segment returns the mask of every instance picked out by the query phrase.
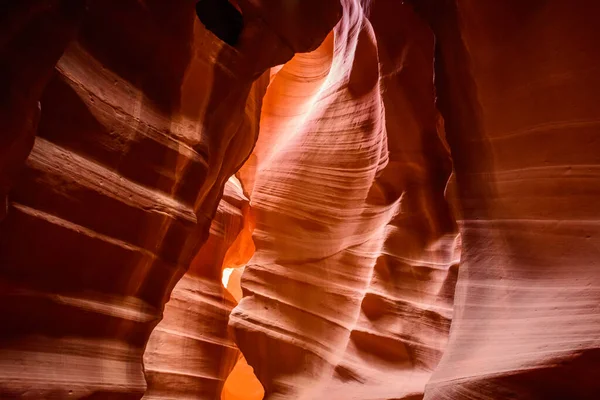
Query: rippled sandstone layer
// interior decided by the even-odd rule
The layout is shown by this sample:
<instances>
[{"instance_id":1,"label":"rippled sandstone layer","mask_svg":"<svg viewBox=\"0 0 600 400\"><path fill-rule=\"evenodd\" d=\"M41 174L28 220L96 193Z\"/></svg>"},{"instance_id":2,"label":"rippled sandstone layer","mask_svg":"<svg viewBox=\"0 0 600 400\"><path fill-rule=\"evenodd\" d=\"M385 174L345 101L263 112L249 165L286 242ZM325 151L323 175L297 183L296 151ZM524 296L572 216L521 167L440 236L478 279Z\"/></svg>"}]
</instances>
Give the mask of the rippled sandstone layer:
<instances>
[{"instance_id":1,"label":"rippled sandstone layer","mask_svg":"<svg viewBox=\"0 0 600 400\"><path fill-rule=\"evenodd\" d=\"M425 399L596 399L600 393L600 382L593 377L600 375L600 211L600 157L599 112L595 105L600 98L600 59L595 38L600 30L595 17L600 11L599 3L591 1L478 2L474 1L418 1L419 11L437 36L435 66L438 107L445 121L446 134L453 156L461 218L462 253L455 300L455 312L448 346L425 392Z\"/></svg>"},{"instance_id":2,"label":"rippled sandstone layer","mask_svg":"<svg viewBox=\"0 0 600 400\"><path fill-rule=\"evenodd\" d=\"M597 49L599 3L592 0L481 1L477 0L236 0L230 6L219 0L192 1L116 0L25 0L0 3L0 398L173 399L260 400L265 399L339 400L600 399L600 357L599 122L600 64ZM230 19L218 19L217 4L227 7Z\"/></svg>"},{"instance_id":3,"label":"rippled sandstone layer","mask_svg":"<svg viewBox=\"0 0 600 400\"><path fill-rule=\"evenodd\" d=\"M150 334L160 320L165 302L208 236L211 223L226 182L249 155L257 137L260 106L268 79L263 72L290 59L296 51L312 50L336 22L336 3L326 1L312 7L312 16L321 22L301 33L296 30L269 25L269 21L292 21L301 26L306 15L286 8L287 15L278 16L272 2L254 1L236 48L229 47L204 28L195 14L195 2L35 0L2 3L1 53L2 59L2 142L0 172L2 205L9 204L0 226L0 308L3 318L0 340L0 398L140 398L147 387L141 360ZM221 286L214 288L216 297L221 296Z\"/></svg>"},{"instance_id":4,"label":"rippled sandstone layer","mask_svg":"<svg viewBox=\"0 0 600 400\"><path fill-rule=\"evenodd\" d=\"M374 2L368 10L357 1L343 1L343 17L330 36L314 53L298 55L273 74L264 99L258 141L253 154L238 175L249 190L257 225L254 236L257 251L245 270L241 281L245 296L230 317L237 343L265 387L268 399L314 399L326 396L337 399L372 399L399 398L421 394L444 349L450 325L458 259L456 226L443 192L452 169L447 151L438 135L433 83L433 34L407 5L390 1ZM396 24L390 25L387 16L396 15Z\"/></svg>"}]
</instances>

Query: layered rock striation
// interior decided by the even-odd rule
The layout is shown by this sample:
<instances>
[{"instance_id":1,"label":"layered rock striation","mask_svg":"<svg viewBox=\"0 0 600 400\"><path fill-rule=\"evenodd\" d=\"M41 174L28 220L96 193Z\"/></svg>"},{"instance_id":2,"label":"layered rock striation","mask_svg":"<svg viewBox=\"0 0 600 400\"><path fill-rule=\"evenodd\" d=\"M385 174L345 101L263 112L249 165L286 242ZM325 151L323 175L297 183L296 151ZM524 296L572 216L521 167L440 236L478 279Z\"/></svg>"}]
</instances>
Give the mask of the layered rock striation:
<instances>
[{"instance_id":1,"label":"layered rock striation","mask_svg":"<svg viewBox=\"0 0 600 400\"><path fill-rule=\"evenodd\" d=\"M268 80L262 73L313 43L293 42L299 31L276 32L261 18L249 16L237 48L227 46L201 25L191 2L116 1L89 1L86 8L78 1L28 2L22 6L7 4L9 22L2 27L4 80L2 126L9 134L2 144L2 199L8 188L8 212L0 227L0 305L4 321L0 336L0 398L140 398L147 387L141 359L149 337L161 317L165 302L207 238L225 183L249 155L257 137L260 105ZM317 41L321 30L328 32L335 21L328 17L312 34ZM42 107L36 132L35 126L38 101ZM268 4L255 2L256 15ZM335 14L325 1L323 15ZM24 168L19 169L30 148L34 144ZM216 298L223 290L210 284ZM286 19L297 18L293 11Z\"/></svg>"},{"instance_id":2,"label":"layered rock striation","mask_svg":"<svg viewBox=\"0 0 600 400\"><path fill-rule=\"evenodd\" d=\"M591 0L482 1L478 0L214 0L166 2L147 0L25 0L0 3L0 399L113 399L330 400L600 399L600 340L599 121L600 65L596 49L598 3Z\"/></svg>"},{"instance_id":3,"label":"layered rock striation","mask_svg":"<svg viewBox=\"0 0 600 400\"><path fill-rule=\"evenodd\" d=\"M246 268L241 281L245 296L230 317L238 344L264 386L268 399L298 398L379 399L420 395L444 349L452 316L452 303L458 263L457 230L444 193L451 170L449 155L437 131L438 116L434 105L433 68L433 34L408 6L395 2L374 2L369 8L356 1L343 1L343 18L323 44L314 53L298 55L274 73L264 99L259 139L253 154L238 175L249 190L257 225L254 237L257 251ZM399 16L398 24L390 26L387 15Z\"/></svg>"},{"instance_id":4,"label":"layered rock striation","mask_svg":"<svg viewBox=\"0 0 600 400\"><path fill-rule=\"evenodd\" d=\"M175 286L164 311L164 317L151 334L144 355L144 365L148 389L143 399L199 398L219 399L225 381L239 357L239 351L227 331L228 316L237 302L221 283L221 268L246 263L252 254L252 248L244 240L251 240L248 201L234 178L226 183L224 193L210 230L210 236L193 260L189 270Z\"/></svg>"},{"instance_id":5,"label":"layered rock striation","mask_svg":"<svg viewBox=\"0 0 600 400\"><path fill-rule=\"evenodd\" d=\"M598 202L600 147L597 103L600 91L599 66L595 38L600 31L594 17L600 9L596 2L586 1L575 3L557 0L528 2L419 2L419 11L436 35L435 75L438 107L445 120L446 133L454 162L461 217L462 255L455 300L455 312L448 346L425 392L425 399L596 399L600 393L600 384L594 377L600 373L600 320L599 215Z\"/></svg>"}]
</instances>

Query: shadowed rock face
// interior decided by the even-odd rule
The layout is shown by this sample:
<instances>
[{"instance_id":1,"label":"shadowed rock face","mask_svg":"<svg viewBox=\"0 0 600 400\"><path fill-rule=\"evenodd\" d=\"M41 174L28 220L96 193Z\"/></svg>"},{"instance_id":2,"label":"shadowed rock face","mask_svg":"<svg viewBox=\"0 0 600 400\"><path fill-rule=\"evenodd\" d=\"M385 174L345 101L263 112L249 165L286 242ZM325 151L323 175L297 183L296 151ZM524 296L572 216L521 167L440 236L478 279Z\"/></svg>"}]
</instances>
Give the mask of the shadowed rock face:
<instances>
[{"instance_id":1,"label":"shadowed rock face","mask_svg":"<svg viewBox=\"0 0 600 400\"><path fill-rule=\"evenodd\" d=\"M6 1L0 4L0 22L2 26L0 33L0 130L2 134L0 138L0 221L6 216L8 209L8 201L7 196L13 181L32 148L35 134L40 116L40 107L39 100L45 86L52 75L53 68L70 40L72 39L81 20L85 6L85 0L32 1Z\"/></svg>"},{"instance_id":2,"label":"shadowed rock face","mask_svg":"<svg viewBox=\"0 0 600 400\"><path fill-rule=\"evenodd\" d=\"M91 1L83 14L84 3L73 1L29 1L22 5L8 5L7 23L2 26L3 107L1 125L9 134L2 142L2 199L10 187L8 211L0 226L0 305L4 323L0 335L0 398L140 398L147 388L141 359L149 337L161 317L165 302L209 235L209 228L227 180L249 155L257 137L260 106L268 78L262 73L292 57L294 51L263 22L250 18L236 49L228 46L205 29L196 16L193 2L125 1ZM214 310L201 309L202 317L221 313L222 329L214 332L226 344L227 308L234 304L223 296L219 265L198 270L179 285L184 293L202 290L214 298ZM217 370L229 356L214 353ZM171 308L176 309L182 293L177 291ZM199 289L189 282L205 282L206 289ZM214 398L215 389L208 388L206 398ZM327 33L336 21L320 29Z\"/></svg>"},{"instance_id":3,"label":"shadowed rock face","mask_svg":"<svg viewBox=\"0 0 600 400\"><path fill-rule=\"evenodd\" d=\"M159 1L149 0L26 0L0 4L0 399L111 399L334 400L599 399L600 354L599 125L600 62L597 47L599 6L596 1L316 0Z\"/></svg>"},{"instance_id":4,"label":"shadowed rock face","mask_svg":"<svg viewBox=\"0 0 600 400\"><path fill-rule=\"evenodd\" d=\"M195 4L198 17L205 27L213 33L220 39L229 45L233 46L237 43L243 27L243 19L241 13L230 3L226 0L202 0Z\"/></svg>"},{"instance_id":5,"label":"shadowed rock face","mask_svg":"<svg viewBox=\"0 0 600 400\"><path fill-rule=\"evenodd\" d=\"M188 271L175 286L164 311L164 318L153 331L144 354L144 365L148 389L143 399L199 398L206 399L219 398L224 383L240 354L227 329L228 317L236 302L223 286L221 280L221 269L247 262L251 253L251 246L247 247L250 251L244 253L245 240L252 240L246 231L249 225L248 200L243 193L240 185L233 178L226 183L222 199L211 225L209 238L195 257ZM240 249L235 257L231 254Z\"/></svg>"}]
</instances>

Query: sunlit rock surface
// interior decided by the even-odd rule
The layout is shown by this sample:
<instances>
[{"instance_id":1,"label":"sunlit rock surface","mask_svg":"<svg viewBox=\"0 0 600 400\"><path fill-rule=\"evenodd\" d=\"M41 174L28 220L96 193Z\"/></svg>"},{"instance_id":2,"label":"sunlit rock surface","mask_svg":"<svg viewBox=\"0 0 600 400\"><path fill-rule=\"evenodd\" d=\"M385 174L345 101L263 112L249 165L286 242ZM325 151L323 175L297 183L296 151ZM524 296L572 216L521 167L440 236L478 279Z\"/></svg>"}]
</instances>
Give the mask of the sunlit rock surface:
<instances>
[{"instance_id":1,"label":"sunlit rock surface","mask_svg":"<svg viewBox=\"0 0 600 400\"><path fill-rule=\"evenodd\" d=\"M264 99L259 139L253 154L239 174L249 191L257 225L254 236L257 251L246 268L241 283L246 295L230 317L238 344L265 387L269 399L299 398L372 399L397 398L421 394L444 349L452 316L452 303L458 263L457 230L443 194L451 171L451 162L436 129L438 118L434 104L433 71L433 34L408 6L395 2L375 2L368 11L356 1L343 1L344 16L330 37L313 53L297 55L274 74ZM397 15L397 25L386 24L388 15Z\"/></svg>"},{"instance_id":2,"label":"sunlit rock surface","mask_svg":"<svg viewBox=\"0 0 600 400\"><path fill-rule=\"evenodd\" d=\"M212 0L171 2L148 0L25 0L0 3L0 355L0 399L403 400L600 399L600 207L600 116L599 3L592 0L463 0Z\"/></svg>"}]
</instances>

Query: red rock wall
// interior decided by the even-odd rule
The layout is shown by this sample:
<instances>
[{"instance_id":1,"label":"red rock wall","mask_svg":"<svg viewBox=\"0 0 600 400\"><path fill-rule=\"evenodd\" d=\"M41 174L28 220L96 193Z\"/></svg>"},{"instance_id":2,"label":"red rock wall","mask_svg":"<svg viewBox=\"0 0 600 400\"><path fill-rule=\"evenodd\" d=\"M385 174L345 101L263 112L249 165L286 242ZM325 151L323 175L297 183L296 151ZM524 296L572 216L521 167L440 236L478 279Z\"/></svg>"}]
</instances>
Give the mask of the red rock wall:
<instances>
[{"instance_id":1,"label":"red rock wall","mask_svg":"<svg viewBox=\"0 0 600 400\"><path fill-rule=\"evenodd\" d=\"M242 278L246 296L230 317L238 343L267 389L267 399L330 397L336 399L424 398L429 399L525 399L558 398L595 399L600 393L595 377L599 373L598 252L596 173L598 158L597 110L598 62L594 49L598 28L594 21L599 6L591 2L575 5L567 1L509 2L411 2L419 16L400 4L382 0L362 3L367 18L354 16L357 3L344 2L344 16L335 30L329 59L326 44L309 58L299 55L275 74L265 97L258 147L240 174L253 190L251 198L257 212L256 254ZM358 32L370 23L375 32L382 106L362 103L368 96L353 96L353 70L368 79L373 52L366 56ZM360 191L364 164L376 169L377 158L365 155L376 137L386 144L390 157L369 181L373 184L367 193ZM377 193L388 204L399 201L399 212L365 227L364 209L376 210ZM375 109L385 109L370 127L359 122ZM454 209L462 239L454 243L455 226L449 209ZM446 147L452 156L456 175L451 181ZM457 278L458 247L462 247L461 269ZM449 344L445 349L450 320L454 319ZM362 241L352 242L358 225ZM364 251L374 237L381 241ZM336 70L336 58L347 69ZM348 59L346 47L356 46ZM376 130L385 121L386 131ZM352 140L358 130L364 136ZM456 280L457 298L452 300Z\"/></svg>"},{"instance_id":2,"label":"red rock wall","mask_svg":"<svg viewBox=\"0 0 600 400\"><path fill-rule=\"evenodd\" d=\"M41 99L42 111L36 141L24 171L10 193L10 208L0 232L2 303L6 329L2 329L2 362L0 390L3 396L58 397L112 396L139 398L146 388L142 367L142 354L149 335L161 316L163 305L206 237L216 202L210 198L217 196L226 176L242 161L255 135L260 96L249 96L251 81L227 80L209 59L219 55L220 44L198 25L191 3L173 7L119 1L91 3L76 40L69 45ZM227 89L230 95L220 106L228 104L231 127L212 127L213 135L204 129L205 113L216 113L211 93ZM249 143L244 149L240 140L231 152L227 145L240 126Z\"/></svg>"},{"instance_id":3,"label":"red rock wall","mask_svg":"<svg viewBox=\"0 0 600 400\"><path fill-rule=\"evenodd\" d=\"M359 0L333 0L235 0L244 17L243 31L232 48L207 31L194 13L195 1L163 2L148 0L26 0L0 4L0 389L0 398L173 399L258 400L262 393L239 349L265 389L265 399L342 400L437 399L596 399L600 397L600 278L598 225L600 142L598 133L599 67L596 42L600 7L596 1ZM221 283L222 269L246 266L232 273L227 291ZM242 188L226 182L237 169Z\"/></svg>"},{"instance_id":4,"label":"red rock wall","mask_svg":"<svg viewBox=\"0 0 600 400\"><path fill-rule=\"evenodd\" d=\"M240 348L265 387L268 399L301 398L370 399L397 398L421 394L444 349L452 316L452 303L458 260L456 227L443 194L452 168L448 153L436 131L437 115L434 103L433 72L433 34L408 6L395 2L375 2L367 11L356 1L343 1L344 15L330 37L315 52L296 56L272 76L263 105L259 139L252 156L241 171L242 182L252 189L250 197L258 221L254 237L257 250L241 278L245 296L230 317ZM390 25L387 16L396 15L398 24Z\"/></svg>"},{"instance_id":5,"label":"red rock wall","mask_svg":"<svg viewBox=\"0 0 600 400\"><path fill-rule=\"evenodd\" d=\"M8 190L8 213L0 228L0 307L4 320L0 338L0 397L140 398L146 389L141 358L148 338L161 317L164 304L206 238L226 181L247 158L256 140L261 101L267 81L260 76L270 67L288 60L302 45L290 48L295 30L282 37L257 17L249 17L238 48L229 48L202 27L194 11L194 2L114 1L90 1L82 16L83 3L74 1L34 2L1 5L11 12L2 28L3 92L2 128L10 132L2 144L2 200ZM335 1L322 5L328 26L318 26L327 33L335 22ZM42 109L36 139L24 169L20 168L34 138L38 100ZM66 46L51 79L52 67ZM76 22L80 22L79 34L73 35ZM213 270L205 279L221 275ZM313 39L322 40L315 29ZM215 288L216 298L223 288Z\"/></svg>"},{"instance_id":6,"label":"red rock wall","mask_svg":"<svg viewBox=\"0 0 600 400\"><path fill-rule=\"evenodd\" d=\"M239 356L239 351L227 331L228 317L236 302L223 286L221 280L221 270L229 248L231 248L247 223L242 210L248 209L248 200L242 192L241 187L231 180L226 183L224 194L211 227L209 238L195 257L188 271L174 287L170 300L165 307L163 319L153 331L144 354L144 365L148 389L143 399L195 398L202 399L219 399L224 382Z\"/></svg>"},{"instance_id":7,"label":"red rock wall","mask_svg":"<svg viewBox=\"0 0 600 400\"><path fill-rule=\"evenodd\" d=\"M454 161L462 219L463 251L455 301L455 315L448 347L426 390L425 399L596 399L600 394L600 384L595 377L600 375L600 278L599 183L600 141L597 104L600 97L600 68L596 37L600 32L595 16L600 12L597 1L482 2L474 0L457 2L435 2L421 11L437 35L436 84L438 99Z\"/></svg>"},{"instance_id":8,"label":"red rock wall","mask_svg":"<svg viewBox=\"0 0 600 400\"><path fill-rule=\"evenodd\" d=\"M0 221L5 217L8 210L8 193L15 178L32 148L40 116L40 106L39 101L45 86L52 75L54 66L69 42L74 36L83 15L85 4L84 0L31 0L27 1L6 1L0 4L0 72L0 129L2 133L0 137Z\"/></svg>"}]
</instances>

